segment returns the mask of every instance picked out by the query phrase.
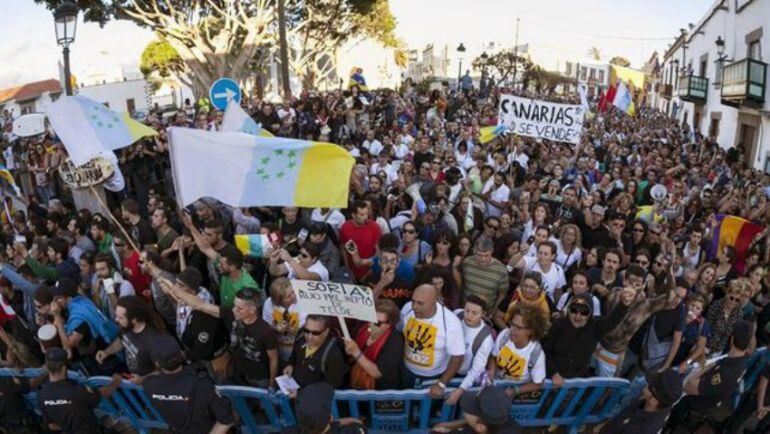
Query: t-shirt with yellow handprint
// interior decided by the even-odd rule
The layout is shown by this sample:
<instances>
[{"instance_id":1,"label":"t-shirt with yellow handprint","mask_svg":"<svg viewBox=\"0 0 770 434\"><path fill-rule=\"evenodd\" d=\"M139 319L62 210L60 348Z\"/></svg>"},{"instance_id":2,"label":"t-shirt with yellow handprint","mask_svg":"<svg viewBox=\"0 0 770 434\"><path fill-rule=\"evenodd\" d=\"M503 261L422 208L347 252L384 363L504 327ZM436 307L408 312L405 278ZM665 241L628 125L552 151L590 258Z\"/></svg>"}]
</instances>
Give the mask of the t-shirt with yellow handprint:
<instances>
[{"instance_id":1,"label":"t-shirt with yellow handprint","mask_svg":"<svg viewBox=\"0 0 770 434\"><path fill-rule=\"evenodd\" d=\"M492 354L495 358L497 369L497 376L500 378L526 382L541 383L546 378L545 363L545 355L538 341L530 341L524 348L517 348L514 343L510 340L510 335L506 330L499 335L493 349ZM530 358L537 347L540 347L534 364L530 363ZM531 371L529 365L533 365Z\"/></svg>"},{"instance_id":2,"label":"t-shirt with yellow handprint","mask_svg":"<svg viewBox=\"0 0 770 434\"><path fill-rule=\"evenodd\" d=\"M443 374L447 367L452 356L462 357L466 354L461 320L450 310L438 303L435 314L430 318L417 318L412 308L412 302L407 302L402 309L401 322L398 328L403 332L404 340L404 361L408 370L416 375L423 377L433 377Z\"/></svg>"},{"instance_id":3,"label":"t-shirt with yellow handprint","mask_svg":"<svg viewBox=\"0 0 770 434\"><path fill-rule=\"evenodd\" d=\"M416 365L423 367L431 367L434 362L436 338L437 338L437 327L431 324L413 317L408 320L404 329L405 341L405 356L406 360Z\"/></svg>"}]
</instances>

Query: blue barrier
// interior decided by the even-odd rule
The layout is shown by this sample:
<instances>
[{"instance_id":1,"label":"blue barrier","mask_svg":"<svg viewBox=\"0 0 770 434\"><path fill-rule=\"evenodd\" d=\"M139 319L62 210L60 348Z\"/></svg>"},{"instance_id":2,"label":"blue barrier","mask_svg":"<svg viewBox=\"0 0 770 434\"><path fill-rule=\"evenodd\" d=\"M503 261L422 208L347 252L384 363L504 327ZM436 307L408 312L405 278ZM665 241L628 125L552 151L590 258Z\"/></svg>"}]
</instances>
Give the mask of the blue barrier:
<instances>
[{"instance_id":1,"label":"blue barrier","mask_svg":"<svg viewBox=\"0 0 770 434\"><path fill-rule=\"evenodd\" d=\"M637 398L645 384L643 376L631 382L621 378L592 378L568 380L558 389L549 381L544 382L540 391L515 398L511 408L511 417L524 427L545 427L555 425L567 428L570 433L577 433L581 426L598 423L613 417L626 405ZM430 398L426 389L370 391L336 390L332 409L334 418L349 416L365 420L372 432L424 432L435 423L452 420L461 417L459 408ZM262 389L237 386L217 386L219 393L229 398L239 416L244 432L254 434L279 430L297 423L292 402L287 396ZM101 401L97 410L98 414L129 423L143 434L154 428L168 428L162 417L150 404L150 400L140 386L124 381L112 396ZM766 348L761 348L752 355L746 372L736 392L735 403L736 407L755 384L770 355ZM109 377L86 377L70 372L70 378L92 387L100 387L111 382ZM21 371L0 368L0 376L37 377L44 373L40 368ZM26 396L27 403L38 415L34 392ZM514 386L516 382L498 382L502 386ZM459 384L459 380L453 380L448 389Z\"/></svg>"}]
</instances>

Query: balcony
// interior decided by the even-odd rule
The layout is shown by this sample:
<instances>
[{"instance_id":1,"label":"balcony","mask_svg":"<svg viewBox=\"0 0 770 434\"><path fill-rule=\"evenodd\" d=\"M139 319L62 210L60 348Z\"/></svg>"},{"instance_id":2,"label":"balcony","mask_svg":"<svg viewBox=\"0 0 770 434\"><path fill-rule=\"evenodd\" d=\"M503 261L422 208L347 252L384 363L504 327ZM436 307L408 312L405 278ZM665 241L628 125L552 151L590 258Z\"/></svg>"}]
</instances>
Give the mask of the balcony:
<instances>
[{"instance_id":1,"label":"balcony","mask_svg":"<svg viewBox=\"0 0 770 434\"><path fill-rule=\"evenodd\" d=\"M708 79L704 77L689 75L680 77L677 93L678 96L681 100L698 104L704 104L707 98L708 84Z\"/></svg>"},{"instance_id":2,"label":"balcony","mask_svg":"<svg viewBox=\"0 0 770 434\"><path fill-rule=\"evenodd\" d=\"M670 84L666 84L658 83L657 86L657 90L658 92L662 97L670 99L672 96L672 85Z\"/></svg>"},{"instance_id":3,"label":"balcony","mask_svg":"<svg viewBox=\"0 0 770 434\"><path fill-rule=\"evenodd\" d=\"M765 100L766 88L766 76L767 64L750 58L747 58L724 66L722 76L721 102L726 105L735 107L744 106L761 108Z\"/></svg>"}]
</instances>

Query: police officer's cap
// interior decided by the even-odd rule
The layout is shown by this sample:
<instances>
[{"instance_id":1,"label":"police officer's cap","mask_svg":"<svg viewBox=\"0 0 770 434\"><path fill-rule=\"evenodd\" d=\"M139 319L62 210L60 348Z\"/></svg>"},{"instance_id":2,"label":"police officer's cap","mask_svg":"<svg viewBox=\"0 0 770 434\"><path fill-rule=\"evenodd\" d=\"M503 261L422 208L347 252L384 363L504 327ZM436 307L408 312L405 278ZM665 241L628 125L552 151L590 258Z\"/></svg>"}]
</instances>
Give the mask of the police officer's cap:
<instances>
[{"instance_id":1,"label":"police officer's cap","mask_svg":"<svg viewBox=\"0 0 770 434\"><path fill-rule=\"evenodd\" d=\"M310 430L320 430L326 428L330 422L332 402L334 393L334 389L330 384L323 382L319 382L300 389L297 398L297 410L300 427Z\"/></svg>"},{"instance_id":2,"label":"police officer's cap","mask_svg":"<svg viewBox=\"0 0 770 434\"><path fill-rule=\"evenodd\" d=\"M162 369L171 370L175 369L184 362L185 359L180 347L176 340L170 335L165 334L158 337L153 341L153 345L151 353L152 361L158 365Z\"/></svg>"},{"instance_id":3,"label":"police officer's cap","mask_svg":"<svg viewBox=\"0 0 770 434\"><path fill-rule=\"evenodd\" d=\"M186 267L177 277L177 281L183 284L189 288L197 292L202 280L202 276L200 272L196 268L192 267Z\"/></svg>"},{"instance_id":4,"label":"police officer's cap","mask_svg":"<svg viewBox=\"0 0 770 434\"><path fill-rule=\"evenodd\" d=\"M745 350L749 347L751 339L754 334L754 328L751 322L745 320L741 320L735 324L733 331L732 337L734 346L739 350Z\"/></svg>"},{"instance_id":5,"label":"police officer's cap","mask_svg":"<svg viewBox=\"0 0 770 434\"><path fill-rule=\"evenodd\" d=\"M58 347L54 347L47 349L45 354L46 362L62 363L67 361L68 357L67 351L62 348Z\"/></svg>"},{"instance_id":6,"label":"police officer's cap","mask_svg":"<svg viewBox=\"0 0 770 434\"><path fill-rule=\"evenodd\" d=\"M478 417L483 424L501 427L507 424L511 408L511 400L507 396L502 388L492 386L488 386L480 391L469 391L464 393L460 400L460 405L463 413L467 413Z\"/></svg>"},{"instance_id":7,"label":"police officer's cap","mask_svg":"<svg viewBox=\"0 0 770 434\"><path fill-rule=\"evenodd\" d=\"M77 295L77 284L74 280L67 278L60 278L55 285L51 290L52 295L55 297L73 297Z\"/></svg>"},{"instance_id":8,"label":"police officer's cap","mask_svg":"<svg viewBox=\"0 0 770 434\"><path fill-rule=\"evenodd\" d=\"M651 393L659 402L662 407L668 407L674 404L679 399L682 394L682 377L674 370L668 369L660 373L651 372L646 375L647 384Z\"/></svg>"}]
</instances>

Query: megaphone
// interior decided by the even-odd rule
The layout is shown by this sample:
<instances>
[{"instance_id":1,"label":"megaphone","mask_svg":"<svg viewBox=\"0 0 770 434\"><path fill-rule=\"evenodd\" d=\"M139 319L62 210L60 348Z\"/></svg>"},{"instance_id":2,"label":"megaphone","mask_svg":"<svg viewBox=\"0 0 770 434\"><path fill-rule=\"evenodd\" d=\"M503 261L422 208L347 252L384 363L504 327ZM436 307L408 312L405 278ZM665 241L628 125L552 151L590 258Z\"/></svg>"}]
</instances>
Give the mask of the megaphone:
<instances>
[{"instance_id":1,"label":"megaphone","mask_svg":"<svg viewBox=\"0 0 770 434\"><path fill-rule=\"evenodd\" d=\"M426 205L420 194L420 183L414 183L405 189L405 191L413 200L417 205L418 212L421 214L425 213L426 209Z\"/></svg>"},{"instance_id":2,"label":"megaphone","mask_svg":"<svg viewBox=\"0 0 770 434\"><path fill-rule=\"evenodd\" d=\"M667 194L667 190L664 186L660 184L656 184L650 189L650 194L652 198L655 202L661 202L666 199Z\"/></svg>"}]
</instances>

